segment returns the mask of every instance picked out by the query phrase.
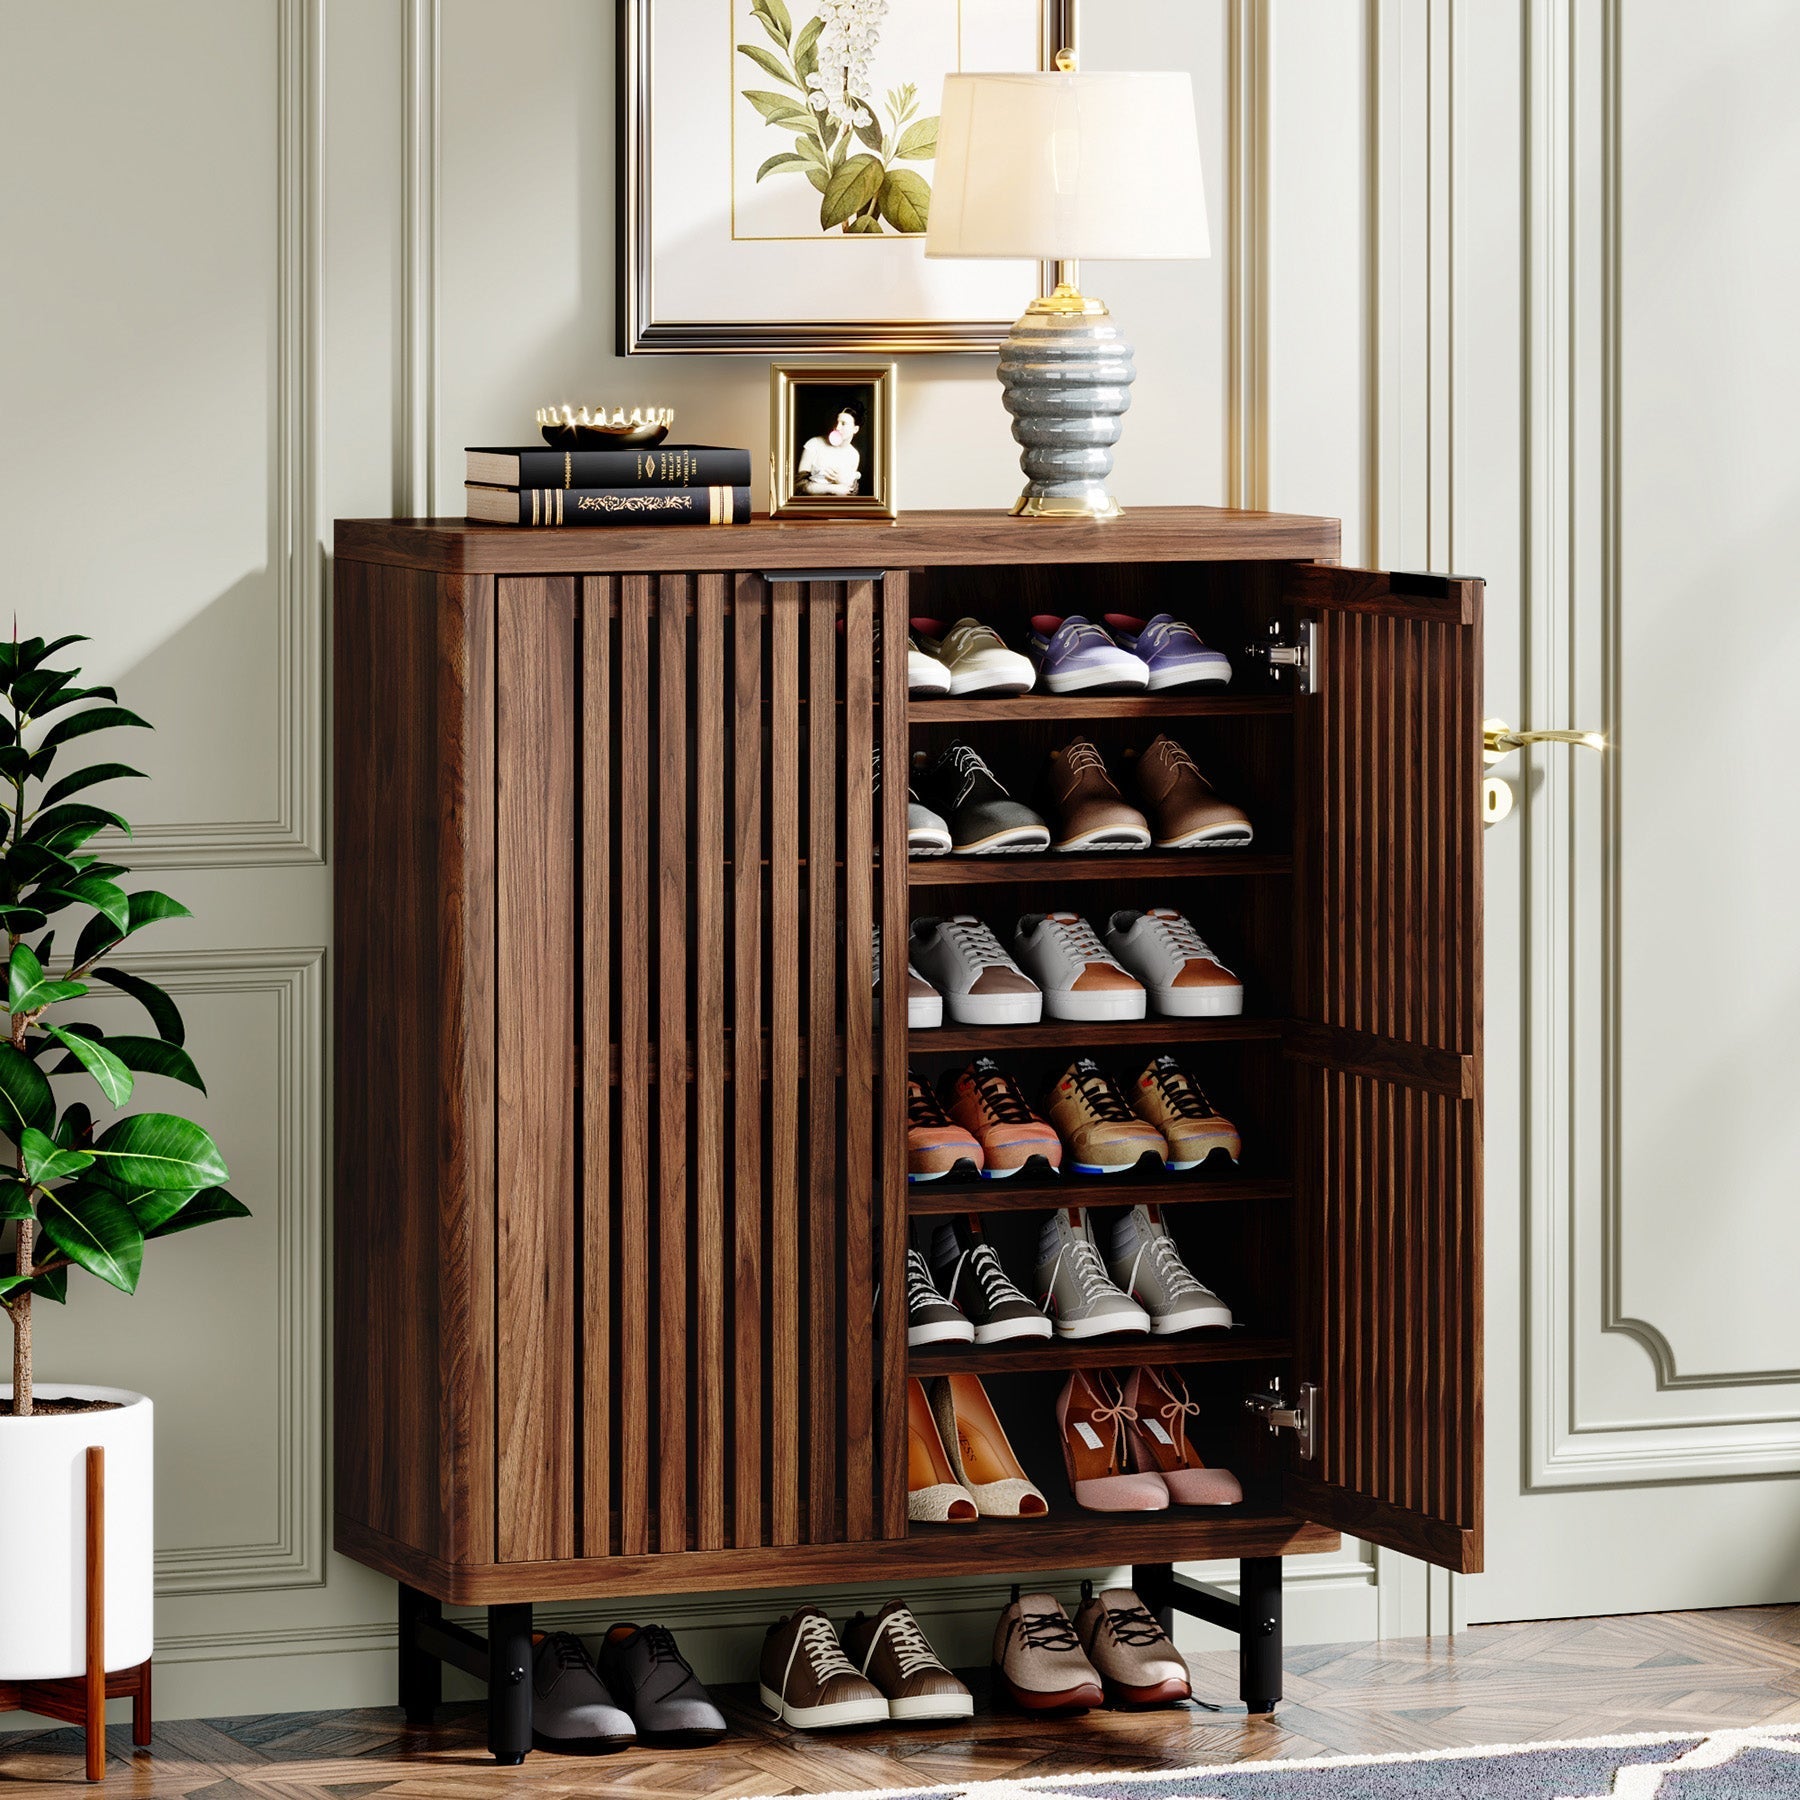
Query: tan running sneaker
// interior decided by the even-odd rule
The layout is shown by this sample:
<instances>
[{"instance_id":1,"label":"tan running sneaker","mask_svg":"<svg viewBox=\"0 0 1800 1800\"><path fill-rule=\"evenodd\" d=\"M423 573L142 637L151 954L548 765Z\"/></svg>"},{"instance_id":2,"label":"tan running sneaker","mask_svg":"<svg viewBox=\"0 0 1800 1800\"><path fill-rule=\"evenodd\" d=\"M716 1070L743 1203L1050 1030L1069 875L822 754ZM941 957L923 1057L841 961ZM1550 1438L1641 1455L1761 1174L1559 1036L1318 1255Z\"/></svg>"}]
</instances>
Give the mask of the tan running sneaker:
<instances>
[{"instance_id":1,"label":"tan running sneaker","mask_svg":"<svg viewBox=\"0 0 1800 1800\"><path fill-rule=\"evenodd\" d=\"M970 1691L940 1660L903 1600L895 1599L886 1603L872 1619L860 1612L844 1625L841 1636L844 1648L861 1673L885 1695L891 1720L953 1719L973 1716L973 1698Z\"/></svg>"},{"instance_id":2,"label":"tan running sneaker","mask_svg":"<svg viewBox=\"0 0 1800 1800\"><path fill-rule=\"evenodd\" d=\"M1060 1603L1050 1594L1016 1595L1000 1615L994 1639L993 1662L996 1686L1018 1706L1029 1711L1094 1708L1102 1705L1104 1694L1100 1678L1083 1652L1074 1627Z\"/></svg>"},{"instance_id":3,"label":"tan running sneaker","mask_svg":"<svg viewBox=\"0 0 1800 1800\"><path fill-rule=\"evenodd\" d=\"M781 1720L800 1729L817 1729L885 1721L890 1717L887 1697L849 1662L825 1612L806 1605L769 1628L761 1656L759 1693L763 1704Z\"/></svg>"},{"instance_id":4,"label":"tan running sneaker","mask_svg":"<svg viewBox=\"0 0 1800 1800\"><path fill-rule=\"evenodd\" d=\"M1143 814L1123 800L1095 745L1084 737L1077 737L1051 754L1046 771L1046 788L1051 804L1052 851L1066 853L1143 850L1150 845L1150 828Z\"/></svg>"},{"instance_id":5,"label":"tan running sneaker","mask_svg":"<svg viewBox=\"0 0 1800 1800\"><path fill-rule=\"evenodd\" d=\"M1137 1077L1132 1094L1135 1111L1159 1130L1168 1143L1167 1167L1172 1171L1188 1171L1203 1165L1210 1157L1222 1153L1234 1164L1241 1158L1241 1134L1232 1122L1221 1115L1192 1076L1169 1054L1155 1057Z\"/></svg>"},{"instance_id":6,"label":"tan running sneaker","mask_svg":"<svg viewBox=\"0 0 1800 1800\"><path fill-rule=\"evenodd\" d=\"M1166 1162L1169 1146L1156 1126L1135 1112L1119 1084L1089 1057L1072 1062L1055 1083L1042 1110L1063 1145L1068 1164L1076 1174L1091 1175L1122 1173L1135 1168L1145 1155Z\"/></svg>"},{"instance_id":7,"label":"tan running sneaker","mask_svg":"<svg viewBox=\"0 0 1800 1800\"><path fill-rule=\"evenodd\" d=\"M1091 1582L1084 1581L1075 1626L1079 1642L1105 1684L1108 1699L1117 1706L1157 1706L1190 1700L1192 1692L1189 1669L1161 1625L1130 1588L1112 1588L1095 1595Z\"/></svg>"},{"instance_id":8,"label":"tan running sneaker","mask_svg":"<svg viewBox=\"0 0 1800 1800\"><path fill-rule=\"evenodd\" d=\"M1169 850L1247 846L1253 840L1251 821L1242 809L1219 796L1182 746L1165 734L1159 735L1135 762L1134 785L1150 824L1156 849Z\"/></svg>"}]
</instances>

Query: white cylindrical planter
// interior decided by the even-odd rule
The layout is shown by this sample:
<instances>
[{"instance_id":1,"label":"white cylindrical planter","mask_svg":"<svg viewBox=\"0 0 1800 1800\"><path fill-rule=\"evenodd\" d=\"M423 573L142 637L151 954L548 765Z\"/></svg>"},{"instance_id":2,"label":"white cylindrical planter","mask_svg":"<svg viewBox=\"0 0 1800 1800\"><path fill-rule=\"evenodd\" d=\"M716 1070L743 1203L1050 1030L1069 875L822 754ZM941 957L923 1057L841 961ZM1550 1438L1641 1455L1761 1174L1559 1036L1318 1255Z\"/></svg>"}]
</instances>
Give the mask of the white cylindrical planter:
<instances>
[{"instance_id":1,"label":"white cylindrical planter","mask_svg":"<svg viewBox=\"0 0 1800 1800\"><path fill-rule=\"evenodd\" d=\"M8 1556L0 1570L0 1682L56 1679L85 1672L86 1449L97 1444L105 1450L105 1664L108 1672L131 1668L151 1658L153 1642L153 1405L146 1397L122 1389L42 1383L34 1389L37 1400L76 1398L116 1402L110 1410L19 1419L0 1413L0 1543L18 1546L23 1554ZM11 1387L0 1383L0 1396L10 1399Z\"/></svg>"}]
</instances>

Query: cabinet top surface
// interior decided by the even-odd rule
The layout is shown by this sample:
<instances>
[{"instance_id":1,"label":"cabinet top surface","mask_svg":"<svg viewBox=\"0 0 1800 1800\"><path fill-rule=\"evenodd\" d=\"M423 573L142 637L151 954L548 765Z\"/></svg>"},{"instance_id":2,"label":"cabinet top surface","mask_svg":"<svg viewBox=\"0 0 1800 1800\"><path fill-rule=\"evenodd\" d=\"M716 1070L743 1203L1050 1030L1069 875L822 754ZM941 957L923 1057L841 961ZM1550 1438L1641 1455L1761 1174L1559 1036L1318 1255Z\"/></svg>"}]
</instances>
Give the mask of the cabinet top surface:
<instances>
[{"instance_id":1,"label":"cabinet top surface","mask_svg":"<svg viewBox=\"0 0 1800 1800\"><path fill-rule=\"evenodd\" d=\"M1206 507L1129 508L1123 517L1105 522L1019 519L997 511L906 512L895 522L754 521L735 527L529 528L473 523L462 520L341 520L336 523L335 555L344 559L448 573L553 574L673 571L797 571L831 569L898 569L977 564L1336 560L1340 549L1340 522L1329 518Z\"/></svg>"}]
</instances>

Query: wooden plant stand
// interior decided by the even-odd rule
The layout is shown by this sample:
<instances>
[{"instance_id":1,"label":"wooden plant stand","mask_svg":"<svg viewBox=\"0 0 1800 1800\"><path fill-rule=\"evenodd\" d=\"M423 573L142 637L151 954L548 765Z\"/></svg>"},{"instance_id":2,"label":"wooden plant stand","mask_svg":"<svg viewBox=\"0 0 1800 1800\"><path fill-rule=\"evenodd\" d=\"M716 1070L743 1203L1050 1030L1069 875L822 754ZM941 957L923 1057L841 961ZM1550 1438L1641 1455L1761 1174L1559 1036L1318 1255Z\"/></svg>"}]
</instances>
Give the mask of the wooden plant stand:
<instances>
[{"instance_id":1,"label":"wooden plant stand","mask_svg":"<svg viewBox=\"0 0 1800 1800\"><path fill-rule=\"evenodd\" d=\"M107 1699L129 1697L132 1702L132 1742L139 1748L151 1742L152 1663L148 1659L131 1668L108 1672L104 1665L104 1448L94 1445L86 1451L86 1669L82 1675L54 1679L0 1683L0 1711L24 1710L86 1727L86 1778L95 1783L105 1776L105 1708Z\"/></svg>"}]
</instances>

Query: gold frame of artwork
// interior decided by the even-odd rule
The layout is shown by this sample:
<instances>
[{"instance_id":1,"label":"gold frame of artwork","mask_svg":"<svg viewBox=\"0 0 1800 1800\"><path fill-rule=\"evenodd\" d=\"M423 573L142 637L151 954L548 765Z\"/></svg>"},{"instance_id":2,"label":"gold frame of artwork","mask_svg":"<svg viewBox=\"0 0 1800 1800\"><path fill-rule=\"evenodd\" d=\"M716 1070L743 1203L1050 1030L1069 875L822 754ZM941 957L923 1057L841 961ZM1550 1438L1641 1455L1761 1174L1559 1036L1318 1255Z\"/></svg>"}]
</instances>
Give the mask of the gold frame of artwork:
<instances>
[{"instance_id":1,"label":"gold frame of artwork","mask_svg":"<svg viewBox=\"0 0 1800 1800\"><path fill-rule=\"evenodd\" d=\"M896 474L898 365L894 363L844 363L771 364L771 517L782 519L893 520L898 514ZM820 386L872 388L868 425L872 471L871 492L853 497L811 496L795 492L796 454L800 444L796 422L798 390Z\"/></svg>"}]
</instances>

